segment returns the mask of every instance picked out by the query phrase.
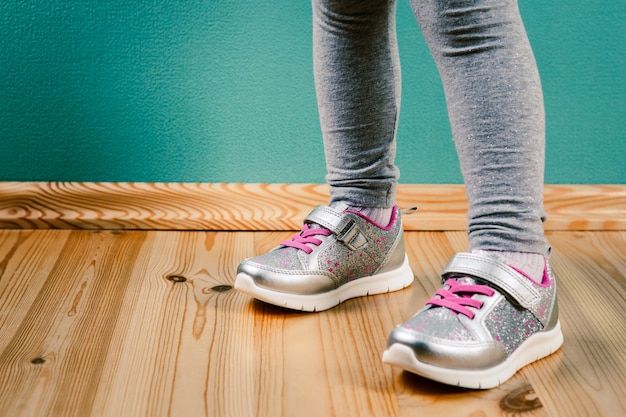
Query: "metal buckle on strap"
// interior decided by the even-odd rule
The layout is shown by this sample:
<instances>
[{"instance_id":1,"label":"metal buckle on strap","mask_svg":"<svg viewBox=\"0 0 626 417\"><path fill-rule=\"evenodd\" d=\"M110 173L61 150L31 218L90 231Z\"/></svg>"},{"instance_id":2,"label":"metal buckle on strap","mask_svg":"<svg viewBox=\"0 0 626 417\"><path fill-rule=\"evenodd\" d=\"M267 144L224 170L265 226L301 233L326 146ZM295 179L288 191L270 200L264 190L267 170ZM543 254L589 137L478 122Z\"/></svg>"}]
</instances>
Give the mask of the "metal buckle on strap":
<instances>
[{"instance_id":1,"label":"metal buckle on strap","mask_svg":"<svg viewBox=\"0 0 626 417\"><path fill-rule=\"evenodd\" d=\"M336 234L338 242L340 241L353 250L358 249L363 247L367 244L367 240L361 232L355 220L347 218L345 224L341 228Z\"/></svg>"},{"instance_id":2,"label":"metal buckle on strap","mask_svg":"<svg viewBox=\"0 0 626 417\"><path fill-rule=\"evenodd\" d=\"M367 240L359 228L355 220L340 213L329 207L323 206L318 206L306 217L305 221L315 223L333 232L338 240L352 250L358 249L367 245Z\"/></svg>"}]
</instances>

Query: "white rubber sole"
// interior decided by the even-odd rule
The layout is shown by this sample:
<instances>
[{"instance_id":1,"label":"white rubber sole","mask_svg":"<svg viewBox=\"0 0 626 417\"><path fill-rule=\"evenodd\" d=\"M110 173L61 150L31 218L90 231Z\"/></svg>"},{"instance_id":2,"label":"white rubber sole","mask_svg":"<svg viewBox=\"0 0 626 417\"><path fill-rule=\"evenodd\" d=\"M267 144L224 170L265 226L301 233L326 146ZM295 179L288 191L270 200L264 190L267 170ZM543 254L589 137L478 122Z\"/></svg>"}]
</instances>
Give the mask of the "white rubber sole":
<instances>
[{"instance_id":1,"label":"white rubber sole","mask_svg":"<svg viewBox=\"0 0 626 417\"><path fill-rule=\"evenodd\" d=\"M253 278L243 273L237 275L234 285L236 289L264 302L291 309L311 312L327 310L349 299L357 297L385 293L403 289L412 283L414 276L409 264L407 255L402 265L395 270L368 277L360 278L345 284L334 290L324 293L308 295L296 294L275 291L257 286L254 282Z\"/></svg>"},{"instance_id":2,"label":"white rubber sole","mask_svg":"<svg viewBox=\"0 0 626 417\"><path fill-rule=\"evenodd\" d=\"M384 363L399 367L405 370L445 384L474 389L486 389L493 388L503 383L511 377L521 368L531 363L547 356L559 349L563 342L563 336L558 321L556 327L549 331L536 333L527 339L506 361L492 368L481 370L470 370L441 368L418 361L412 349L405 345L397 343L392 344L383 354L382 359Z\"/></svg>"}]
</instances>

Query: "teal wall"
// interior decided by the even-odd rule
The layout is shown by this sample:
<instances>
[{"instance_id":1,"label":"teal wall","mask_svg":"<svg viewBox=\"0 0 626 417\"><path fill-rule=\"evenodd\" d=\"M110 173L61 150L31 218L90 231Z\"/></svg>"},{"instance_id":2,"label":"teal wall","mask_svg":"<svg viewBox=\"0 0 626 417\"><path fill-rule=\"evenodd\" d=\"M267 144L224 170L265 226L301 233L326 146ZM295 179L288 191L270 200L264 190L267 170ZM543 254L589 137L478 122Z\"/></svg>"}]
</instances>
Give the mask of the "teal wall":
<instances>
[{"instance_id":1,"label":"teal wall","mask_svg":"<svg viewBox=\"0 0 626 417\"><path fill-rule=\"evenodd\" d=\"M325 172L312 75L309 1L277 0L273 2L222 0L135 1L99 0L13 0L0 3L0 181L153 181L176 182L323 182ZM626 183L626 1L564 0L558 2L521 0L521 7L542 74L548 119L547 183ZM406 0L399 1L398 22L404 85L397 160L404 183L458 183L462 182L451 138L440 81Z\"/></svg>"}]
</instances>

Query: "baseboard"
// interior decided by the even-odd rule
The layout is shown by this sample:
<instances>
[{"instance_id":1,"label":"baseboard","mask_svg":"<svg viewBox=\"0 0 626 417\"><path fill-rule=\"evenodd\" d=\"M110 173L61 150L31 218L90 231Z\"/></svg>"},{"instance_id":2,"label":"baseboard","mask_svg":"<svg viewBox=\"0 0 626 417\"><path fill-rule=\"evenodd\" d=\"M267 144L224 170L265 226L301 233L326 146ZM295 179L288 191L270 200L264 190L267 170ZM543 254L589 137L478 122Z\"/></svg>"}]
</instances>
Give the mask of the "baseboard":
<instances>
[{"instance_id":1,"label":"baseboard","mask_svg":"<svg viewBox=\"0 0 626 417\"><path fill-rule=\"evenodd\" d=\"M298 230L306 213L316 204L326 204L328 200L328 187L320 184L247 184L225 183L103 183L49 182L0 182L0 229L134 229L157 230ZM626 185L546 185L545 190L545 204L548 220L545 225L546 230L626 230ZM418 213L403 218L406 230L465 230L467 202L463 185L406 185L398 186L398 204L403 208L419 206Z\"/></svg>"}]
</instances>

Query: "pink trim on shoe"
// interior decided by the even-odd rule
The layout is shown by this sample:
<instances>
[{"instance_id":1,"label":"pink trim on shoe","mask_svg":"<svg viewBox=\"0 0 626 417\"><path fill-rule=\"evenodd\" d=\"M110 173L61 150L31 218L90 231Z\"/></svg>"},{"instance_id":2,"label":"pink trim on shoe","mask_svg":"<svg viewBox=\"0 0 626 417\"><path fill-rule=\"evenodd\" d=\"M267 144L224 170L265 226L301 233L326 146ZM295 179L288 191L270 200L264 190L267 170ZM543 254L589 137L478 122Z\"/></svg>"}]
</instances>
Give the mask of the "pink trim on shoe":
<instances>
[{"instance_id":1,"label":"pink trim on shoe","mask_svg":"<svg viewBox=\"0 0 626 417\"><path fill-rule=\"evenodd\" d=\"M550 284L550 278L547 269L547 262L544 261L544 268L543 272L542 281L540 282L537 281L526 273L512 265L508 264L506 265L525 277L526 278L537 285L543 287L548 287Z\"/></svg>"},{"instance_id":2,"label":"pink trim on shoe","mask_svg":"<svg viewBox=\"0 0 626 417\"><path fill-rule=\"evenodd\" d=\"M389 223L385 226L381 225L363 214L361 212L350 210L349 209L344 211L344 213L346 212L354 214L364 219L370 223L383 230L387 231L391 229L395 223L396 217L397 217L396 212L397 212L396 207L395 205L392 209L392 212Z\"/></svg>"}]
</instances>

